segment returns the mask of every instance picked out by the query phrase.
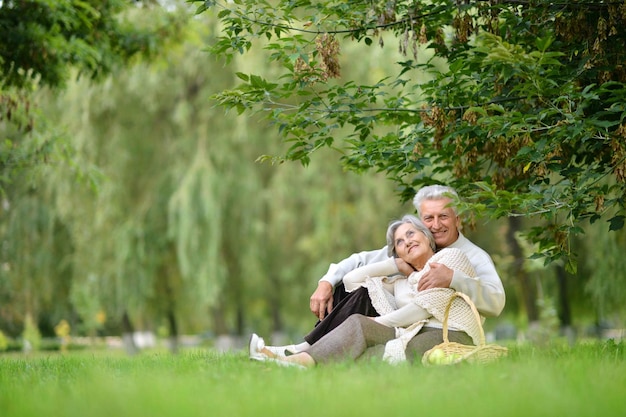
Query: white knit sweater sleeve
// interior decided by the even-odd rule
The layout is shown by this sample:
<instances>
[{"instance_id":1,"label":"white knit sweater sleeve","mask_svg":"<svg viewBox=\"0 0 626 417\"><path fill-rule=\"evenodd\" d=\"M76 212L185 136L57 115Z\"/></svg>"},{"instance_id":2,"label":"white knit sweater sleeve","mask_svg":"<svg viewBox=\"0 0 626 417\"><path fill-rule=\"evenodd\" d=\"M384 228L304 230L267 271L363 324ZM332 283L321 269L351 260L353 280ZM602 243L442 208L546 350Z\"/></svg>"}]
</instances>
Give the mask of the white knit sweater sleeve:
<instances>
[{"instance_id":1,"label":"white knit sweater sleeve","mask_svg":"<svg viewBox=\"0 0 626 417\"><path fill-rule=\"evenodd\" d=\"M374 320L379 323L391 327L406 327L412 324L428 318L432 315L427 310L415 303L410 303L387 314L376 317Z\"/></svg>"},{"instance_id":2,"label":"white knit sweater sleeve","mask_svg":"<svg viewBox=\"0 0 626 417\"><path fill-rule=\"evenodd\" d=\"M362 286L365 281L368 277L381 277L396 274L399 272L394 258L388 258L386 260L366 265L349 272L344 276L343 280L346 291L350 292Z\"/></svg>"},{"instance_id":3,"label":"white knit sweater sleeve","mask_svg":"<svg viewBox=\"0 0 626 417\"><path fill-rule=\"evenodd\" d=\"M377 250L355 253L337 263L332 263L324 276L318 281L325 281L331 283L333 287L342 282L346 274L360 267L381 261L389 259L387 245L382 248Z\"/></svg>"}]
</instances>

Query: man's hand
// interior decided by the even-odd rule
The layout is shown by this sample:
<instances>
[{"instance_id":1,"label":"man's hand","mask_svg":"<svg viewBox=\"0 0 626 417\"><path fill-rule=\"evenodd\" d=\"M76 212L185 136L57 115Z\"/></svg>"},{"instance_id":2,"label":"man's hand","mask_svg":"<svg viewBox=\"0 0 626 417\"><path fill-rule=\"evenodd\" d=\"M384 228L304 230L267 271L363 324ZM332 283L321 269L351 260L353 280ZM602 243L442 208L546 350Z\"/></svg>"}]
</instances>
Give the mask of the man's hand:
<instances>
[{"instance_id":1,"label":"man's hand","mask_svg":"<svg viewBox=\"0 0 626 417\"><path fill-rule=\"evenodd\" d=\"M449 288L453 275L453 270L442 264L432 262L434 263L429 263L431 269L425 273L418 282L418 291L420 291L432 288Z\"/></svg>"},{"instance_id":2,"label":"man's hand","mask_svg":"<svg viewBox=\"0 0 626 417\"><path fill-rule=\"evenodd\" d=\"M333 286L329 282L325 281L320 281L317 288L310 298L310 309L313 314L317 316L320 321L332 310L333 306Z\"/></svg>"},{"instance_id":3,"label":"man's hand","mask_svg":"<svg viewBox=\"0 0 626 417\"><path fill-rule=\"evenodd\" d=\"M395 262L398 269L401 274L407 277L412 274L416 270L412 266L400 258L394 258Z\"/></svg>"}]
</instances>

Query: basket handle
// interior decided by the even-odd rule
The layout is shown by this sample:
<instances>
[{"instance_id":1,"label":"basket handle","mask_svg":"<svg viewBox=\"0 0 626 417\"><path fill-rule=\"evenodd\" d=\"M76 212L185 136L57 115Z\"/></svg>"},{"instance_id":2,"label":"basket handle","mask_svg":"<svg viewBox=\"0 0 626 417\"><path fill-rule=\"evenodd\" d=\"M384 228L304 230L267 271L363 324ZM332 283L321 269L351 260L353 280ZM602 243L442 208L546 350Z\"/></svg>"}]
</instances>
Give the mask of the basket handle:
<instances>
[{"instance_id":1,"label":"basket handle","mask_svg":"<svg viewBox=\"0 0 626 417\"><path fill-rule=\"evenodd\" d=\"M462 298L470 307L472 311L474 316L477 321L480 332L480 336L479 345L481 346L486 344L484 331L482 325L481 321L480 316L474 304L470 298L466 294L456 291L451 297L445 310L443 325L443 339L444 343L449 343L448 332L448 320L450 309L452 305L453 301L456 297Z\"/></svg>"}]
</instances>

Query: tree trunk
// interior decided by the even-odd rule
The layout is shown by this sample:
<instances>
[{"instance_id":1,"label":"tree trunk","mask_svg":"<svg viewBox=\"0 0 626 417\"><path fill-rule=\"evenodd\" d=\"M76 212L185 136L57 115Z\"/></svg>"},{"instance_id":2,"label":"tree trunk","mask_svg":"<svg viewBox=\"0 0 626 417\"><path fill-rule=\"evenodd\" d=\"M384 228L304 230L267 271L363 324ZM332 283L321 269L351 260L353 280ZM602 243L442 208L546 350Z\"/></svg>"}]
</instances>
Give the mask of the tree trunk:
<instances>
[{"instance_id":1,"label":"tree trunk","mask_svg":"<svg viewBox=\"0 0 626 417\"><path fill-rule=\"evenodd\" d=\"M215 332L216 335L224 335L229 334L228 327L224 315L224 311L221 305L221 301L220 303L211 309L212 310L212 314Z\"/></svg>"},{"instance_id":2,"label":"tree trunk","mask_svg":"<svg viewBox=\"0 0 626 417\"><path fill-rule=\"evenodd\" d=\"M169 329L169 345L170 351L174 354L178 353L179 346L178 339L179 333L178 335L178 330L176 317L173 308L169 308L167 314L167 318Z\"/></svg>"},{"instance_id":3,"label":"tree trunk","mask_svg":"<svg viewBox=\"0 0 626 417\"><path fill-rule=\"evenodd\" d=\"M569 303L568 292L567 279L568 281L567 273L565 269L561 264L556 267L557 276L558 294L558 316L561 328L571 326L572 322L571 315L571 311Z\"/></svg>"},{"instance_id":4,"label":"tree trunk","mask_svg":"<svg viewBox=\"0 0 626 417\"><path fill-rule=\"evenodd\" d=\"M133 337L134 333L134 329L127 312L125 310L122 316L122 339L124 348L128 355L132 355L137 354L138 350Z\"/></svg>"},{"instance_id":5,"label":"tree trunk","mask_svg":"<svg viewBox=\"0 0 626 417\"><path fill-rule=\"evenodd\" d=\"M556 274L558 290L558 302L557 311L561 332L572 344L575 340L575 333L572 324L572 320L569 296L568 295L568 279L572 276L568 274L563 265L558 265L556 268Z\"/></svg>"},{"instance_id":6,"label":"tree trunk","mask_svg":"<svg viewBox=\"0 0 626 417\"><path fill-rule=\"evenodd\" d=\"M520 287L522 294L523 304L526 310L529 325L539 320L539 313L536 301L537 297L536 288L533 284L528 274L524 271L523 266L525 257L522 249L515 237L516 232L520 231L521 225L521 218L513 216L509 218L509 227L506 236L506 240L509 246L514 259L513 266L513 277L520 283Z\"/></svg>"},{"instance_id":7,"label":"tree trunk","mask_svg":"<svg viewBox=\"0 0 626 417\"><path fill-rule=\"evenodd\" d=\"M215 347L218 351L223 352L230 351L236 347L235 341L228 330L228 326L226 321L225 312L222 301L212 308L212 314L214 325L216 339L215 340Z\"/></svg>"}]
</instances>

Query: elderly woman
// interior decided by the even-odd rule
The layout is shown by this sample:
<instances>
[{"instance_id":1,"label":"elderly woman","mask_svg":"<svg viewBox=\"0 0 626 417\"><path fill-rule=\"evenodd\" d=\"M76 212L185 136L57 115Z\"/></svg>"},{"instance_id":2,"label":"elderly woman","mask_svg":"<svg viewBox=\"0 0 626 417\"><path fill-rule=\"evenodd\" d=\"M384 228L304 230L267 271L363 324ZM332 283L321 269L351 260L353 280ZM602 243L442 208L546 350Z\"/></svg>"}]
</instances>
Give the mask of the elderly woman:
<instances>
[{"instance_id":1,"label":"elderly woman","mask_svg":"<svg viewBox=\"0 0 626 417\"><path fill-rule=\"evenodd\" d=\"M398 256L416 270L409 277L387 278L391 274L397 273L397 267L393 258L356 269L343 278L346 288L350 292L362 287L367 288L378 317L368 317L358 314L354 314L303 352L284 357L276 354L265 347L263 339L253 334L250 344L250 358L260 360L271 360L282 364L307 366L341 360L376 356L384 358L392 363L407 359L412 362L416 358L420 359L424 352L443 341L442 320L447 303L454 291L450 289L439 288L418 292L417 283L423 274L430 268L429 263L438 262L452 269L458 269L470 276L476 275L466 256L458 249L446 248L436 254L433 236L416 216L406 215L400 220L391 223L387 231L387 242L394 258ZM458 327L452 325L448 334L450 341L466 344L476 342L476 329L460 317ZM463 306L452 304L457 310Z\"/></svg>"}]
</instances>

